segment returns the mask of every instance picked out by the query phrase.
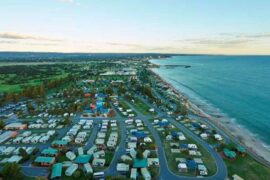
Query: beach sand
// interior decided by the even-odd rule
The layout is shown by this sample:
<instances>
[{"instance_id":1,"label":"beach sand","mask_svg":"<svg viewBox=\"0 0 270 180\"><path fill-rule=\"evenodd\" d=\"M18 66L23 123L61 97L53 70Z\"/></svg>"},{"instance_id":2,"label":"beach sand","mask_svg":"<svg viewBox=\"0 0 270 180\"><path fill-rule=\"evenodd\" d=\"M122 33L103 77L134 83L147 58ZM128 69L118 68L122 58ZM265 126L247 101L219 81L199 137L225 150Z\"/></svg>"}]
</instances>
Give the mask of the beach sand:
<instances>
[{"instance_id":1,"label":"beach sand","mask_svg":"<svg viewBox=\"0 0 270 180\"><path fill-rule=\"evenodd\" d=\"M234 122L230 119L226 117L220 116L215 117L208 114L201 109L190 101L181 91L174 88L174 86L169 83L151 69L149 69L160 81L171 89L177 95L180 100L184 100L183 99L187 102L188 106L192 112L200 117L204 117L205 118L211 123L221 130L234 142L241 145L246 148L247 152L255 159L260 162L268 166L270 166L270 150L265 146L264 146L263 142L258 139L255 137L247 130L243 127Z\"/></svg>"}]
</instances>

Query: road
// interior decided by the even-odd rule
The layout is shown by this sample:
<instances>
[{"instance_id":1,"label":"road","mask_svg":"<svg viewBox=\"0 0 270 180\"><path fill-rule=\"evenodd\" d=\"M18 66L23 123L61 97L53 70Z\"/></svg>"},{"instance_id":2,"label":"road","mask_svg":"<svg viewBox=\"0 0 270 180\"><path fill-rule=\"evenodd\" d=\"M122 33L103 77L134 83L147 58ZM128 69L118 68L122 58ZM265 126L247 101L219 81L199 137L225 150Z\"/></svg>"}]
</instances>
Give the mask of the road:
<instances>
[{"instance_id":1,"label":"road","mask_svg":"<svg viewBox=\"0 0 270 180\"><path fill-rule=\"evenodd\" d=\"M159 179L164 179L164 180L168 179L172 180L183 179L191 180L193 179L218 180L216 179L221 180L226 178L227 176L227 169L222 159L218 153L211 148L208 144L179 123L172 118L168 117L167 118L171 123L193 139L197 144L199 144L208 151L214 160L217 168L216 174L210 177L195 177L179 176L170 171L170 170L167 163L165 152L163 148L163 145L158 134L156 130L153 126L148 120L152 116L146 116L140 113L132 104L128 103L138 115L136 118L139 119L143 120L146 126L147 125L155 140L156 144L158 148L158 152L160 164L160 168ZM162 117L168 116L166 114L158 110L156 110L158 114L157 116ZM151 107L152 107L149 103L142 99L145 103L146 103Z\"/></svg>"}]
</instances>

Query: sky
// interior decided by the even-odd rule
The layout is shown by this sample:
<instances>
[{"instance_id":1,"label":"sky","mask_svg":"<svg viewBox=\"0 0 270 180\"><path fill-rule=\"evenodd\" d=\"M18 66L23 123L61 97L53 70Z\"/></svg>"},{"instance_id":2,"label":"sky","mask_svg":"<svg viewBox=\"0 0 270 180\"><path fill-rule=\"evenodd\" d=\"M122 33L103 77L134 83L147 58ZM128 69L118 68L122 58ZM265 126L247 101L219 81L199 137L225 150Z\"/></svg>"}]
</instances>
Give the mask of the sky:
<instances>
[{"instance_id":1,"label":"sky","mask_svg":"<svg viewBox=\"0 0 270 180\"><path fill-rule=\"evenodd\" d=\"M151 52L158 53L181 53L204 54L257 54L261 55L270 54L270 0L0 0L0 51L23 51L46 52L123 52L140 53Z\"/></svg>"}]
</instances>

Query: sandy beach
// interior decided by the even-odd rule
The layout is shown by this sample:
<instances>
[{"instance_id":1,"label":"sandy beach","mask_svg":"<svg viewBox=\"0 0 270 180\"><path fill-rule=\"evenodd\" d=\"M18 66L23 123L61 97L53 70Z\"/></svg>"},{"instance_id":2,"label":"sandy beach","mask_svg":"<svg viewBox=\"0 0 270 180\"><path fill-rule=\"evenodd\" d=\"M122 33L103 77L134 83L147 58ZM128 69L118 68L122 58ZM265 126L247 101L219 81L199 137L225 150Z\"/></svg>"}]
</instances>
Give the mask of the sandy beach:
<instances>
[{"instance_id":1,"label":"sandy beach","mask_svg":"<svg viewBox=\"0 0 270 180\"><path fill-rule=\"evenodd\" d=\"M174 92L177 94L179 99L181 100L185 99L188 104L188 106L192 112L200 117L205 117L208 121L221 130L234 142L242 145L253 158L262 163L268 166L270 166L270 150L265 146L264 146L263 142L257 139L247 130L243 127L239 125L235 122L228 118L223 116L219 116L215 117L208 114L201 109L193 103L179 90L174 88L174 86L165 80L151 69L149 69L161 82L167 86Z\"/></svg>"}]
</instances>

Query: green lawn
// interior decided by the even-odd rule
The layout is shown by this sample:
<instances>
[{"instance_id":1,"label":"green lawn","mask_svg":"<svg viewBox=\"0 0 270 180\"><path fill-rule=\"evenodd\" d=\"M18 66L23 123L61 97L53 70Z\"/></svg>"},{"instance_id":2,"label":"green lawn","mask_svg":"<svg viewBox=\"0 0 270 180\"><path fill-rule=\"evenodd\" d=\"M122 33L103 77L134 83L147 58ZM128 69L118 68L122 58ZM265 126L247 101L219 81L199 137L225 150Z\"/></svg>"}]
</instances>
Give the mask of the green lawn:
<instances>
[{"instance_id":1,"label":"green lawn","mask_svg":"<svg viewBox=\"0 0 270 180\"><path fill-rule=\"evenodd\" d=\"M202 155L203 156L190 156L186 153L183 152L179 153L171 153L171 149L170 144L172 142L178 143L181 141L177 140L167 141L164 134L162 133L166 131L158 131L158 133L163 144L164 149L166 156L167 161L170 169L173 172L178 175L191 176L196 176L196 172L192 172L190 171L186 173L180 172L178 171L177 164L175 158L201 158L208 170L208 175L210 176L216 173L216 166L214 161L210 154L201 146L196 143L194 143L194 141L185 134L186 140L180 142L185 144L192 143L197 144L199 152L200 151ZM171 132L172 131L182 131L176 128L171 128L167 131ZM150 122L153 122L153 119L150 119Z\"/></svg>"},{"instance_id":2,"label":"green lawn","mask_svg":"<svg viewBox=\"0 0 270 180\"><path fill-rule=\"evenodd\" d=\"M270 168L266 167L263 165L254 160L251 156L247 155L244 157L242 157L238 156L236 160L232 161L226 159L224 160L226 164L228 169L228 173L230 177L234 174L236 174L245 179L246 180L254 180L256 179L265 180L269 179L270 175Z\"/></svg>"},{"instance_id":3,"label":"green lawn","mask_svg":"<svg viewBox=\"0 0 270 180\"><path fill-rule=\"evenodd\" d=\"M130 102L135 108L143 114L146 115L152 115L157 113L153 113L149 112L149 110L151 107L146 104L141 100L139 98L135 98L134 104L133 102Z\"/></svg>"}]
</instances>

